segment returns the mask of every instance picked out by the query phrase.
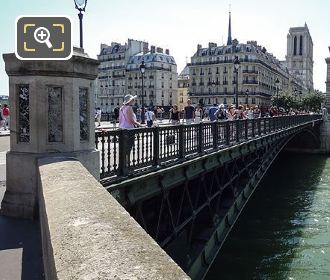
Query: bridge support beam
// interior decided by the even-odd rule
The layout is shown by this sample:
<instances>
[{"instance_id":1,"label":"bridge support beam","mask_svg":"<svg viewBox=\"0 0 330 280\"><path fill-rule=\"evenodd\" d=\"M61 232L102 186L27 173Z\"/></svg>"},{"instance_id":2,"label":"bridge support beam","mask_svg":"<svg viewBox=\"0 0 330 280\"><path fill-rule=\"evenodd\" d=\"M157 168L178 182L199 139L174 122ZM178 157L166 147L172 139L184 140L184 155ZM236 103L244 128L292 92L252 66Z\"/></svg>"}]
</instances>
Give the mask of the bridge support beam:
<instances>
[{"instance_id":1,"label":"bridge support beam","mask_svg":"<svg viewBox=\"0 0 330 280\"><path fill-rule=\"evenodd\" d=\"M328 154L330 153L330 121L327 120L329 119L324 118L324 120L320 127L320 152Z\"/></svg>"},{"instance_id":2,"label":"bridge support beam","mask_svg":"<svg viewBox=\"0 0 330 280\"><path fill-rule=\"evenodd\" d=\"M38 183L37 178L37 160L44 157L61 156L73 157L78 159L98 180L99 176L99 153L95 150L94 97L92 87L92 82L97 76L97 68L99 63L80 52L75 52L69 61L22 61L16 58L15 54L4 54L5 67L9 78L9 96L11 108L10 132L10 150L7 154L6 172L7 176L6 192L1 207L1 214L11 216L25 218L33 218L36 213Z\"/></svg>"}]
</instances>

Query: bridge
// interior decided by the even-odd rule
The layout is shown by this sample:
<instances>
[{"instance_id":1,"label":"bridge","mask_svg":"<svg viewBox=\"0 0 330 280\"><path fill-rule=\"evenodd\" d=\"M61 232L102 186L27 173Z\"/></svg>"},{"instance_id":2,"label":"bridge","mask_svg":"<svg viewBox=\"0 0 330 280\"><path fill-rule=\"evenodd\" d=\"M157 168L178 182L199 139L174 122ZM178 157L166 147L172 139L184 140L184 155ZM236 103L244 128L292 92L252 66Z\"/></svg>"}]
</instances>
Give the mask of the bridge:
<instances>
[{"instance_id":1,"label":"bridge","mask_svg":"<svg viewBox=\"0 0 330 280\"><path fill-rule=\"evenodd\" d=\"M72 58L67 61L20 61L12 54L3 54L9 80L11 115L10 149L6 154L6 189L1 203L0 218L0 231L5 232L4 237L10 237L12 231L7 225L15 221L9 217L34 219L33 227L41 230L34 235L38 247L31 244L31 248L39 248L44 276L38 271L39 278L35 277L19 266L28 267L27 257L15 260L12 272L21 271L28 279L159 279L202 279L213 261L242 210L270 165L282 149L330 153L330 125L319 115L302 115L171 126L95 132L93 109L93 82L97 76L98 62L90 58L80 49L75 49ZM10 268L9 259L2 255L3 267ZM22 234L29 240L24 223L17 221L25 230ZM16 244L9 246L4 238L6 249L21 247Z\"/></svg>"},{"instance_id":2,"label":"bridge","mask_svg":"<svg viewBox=\"0 0 330 280\"><path fill-rule=\"evenodd\" d=\"M321 115L297 115L218 122L207 122L198 124L148 128L140 128L129 130L117 130L96 132L95 140L97 149L101 152L101 183L120 203L143 228L176 262L192 279L202 279L205 275L238 217L269 167L283 149L297 148L313 150L320 148L320 131Z\"/></svg>"}]
</instances>

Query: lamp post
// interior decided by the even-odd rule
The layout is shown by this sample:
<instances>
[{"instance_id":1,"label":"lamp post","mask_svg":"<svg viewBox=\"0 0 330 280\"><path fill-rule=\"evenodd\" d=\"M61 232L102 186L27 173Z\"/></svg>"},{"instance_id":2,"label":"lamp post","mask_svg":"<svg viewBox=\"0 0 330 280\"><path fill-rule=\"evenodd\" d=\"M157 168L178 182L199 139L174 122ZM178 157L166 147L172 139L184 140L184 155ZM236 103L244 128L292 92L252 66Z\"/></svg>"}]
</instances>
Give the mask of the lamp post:
<instances>
[{"instance_id":1,"label":"lamp post","mask_svg":"<svg viewBox=\"0 0 330 280\"><path fill-rule=\"evenodd\" d=\"M279 83L280 83L278 78L277 77L275 81L276 87L276 104L278 109L279 105L279 96L278 98L279 90Z\"/></svg>"},{"instance_id":2,"label":"lamp post","mask_svg":"<svg viewBox=\"0 0 330 280\"><path fill-rule=\"evenodd\" d=\"M245 91L246 95L246 104L248 105L249 91L249 89L246 89L246 93Z\"/></svg>"},{"instance_id":3,"label":"lamp post","mask_svg":"<svg viewBox=\"0 0 330 280\"><path fill-rule=\"evenodd\" d=\"M236 75L236 88L235 92L236 110L238 107L238 103L239 105L238 98L238 71L240 66L240 62L238 56L235 56L234 63L234 71Z\"/></svg>"},{"instance_id":4,"label":"lamp post","mask_svg":"<svg viewBox=\"0 0 330 280\"><path fill-rule=\"evenodd\" d=\"M83 13L81 12L85 12L85 9L87 4L87 0L74 0L75 2L75 8L79 11L78 18L79 16L80 26L80 48L83 48L83 24L82 26Z\"/></svg>"},{"instance_id":5,"label":"lamp post","mask_svg":"<svg viewBox=\"0 0 330 280\"><path fill-rule=\"evenodd\" d=\"M144 124L145 124L145 119L144 102L144 81L145 65L144 60L142 60L142 62L139 68L142 76L142 98L141 103L142 101L141 119L141 123Z\"/></svg>"},{"instance_id":6,"label":"lamp post","mask_svg":"<svg viewBox=\"0 0 330 280\"><path fill-rule=\"evenodd\" d=\"M213 93L213 104L216 102L214 101L215 99L215 86L216 84L214 80L212 80L211 85L212 85Z\"/></svg>"}]
</instances>

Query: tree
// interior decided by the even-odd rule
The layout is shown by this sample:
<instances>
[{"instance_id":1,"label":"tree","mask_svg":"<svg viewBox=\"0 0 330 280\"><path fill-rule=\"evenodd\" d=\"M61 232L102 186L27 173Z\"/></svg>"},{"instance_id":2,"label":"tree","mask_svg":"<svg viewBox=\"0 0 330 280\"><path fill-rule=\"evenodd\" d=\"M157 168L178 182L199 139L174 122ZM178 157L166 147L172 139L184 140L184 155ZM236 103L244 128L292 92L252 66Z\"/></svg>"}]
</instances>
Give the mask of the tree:
<instances>
[{"instance_id":1,"label":"tree","mask_svg":"<svg viewBox=\"0 0 330 280\"><path fill-rule=\"evenodd\" d=\"M316 111L321 109L321 105L325 102L325 94L319 91L313 91L313 92L304 96L302 102L304 108L309 110L312 111Z\"/></svg>"},{"instance_id":2,"label":"tree","mask_svg":"<svg viewBox=\"0 0 330 280\"><path fill-rule=\"evenodd\" d=\"M286 110L290 109L291 108L299 108L301 104L299 102L294 96L286 92L281 92L278 97L278 99L275 95L273 98L273 105L276 106L284 108Z\"/></svg>"}]
</instances>

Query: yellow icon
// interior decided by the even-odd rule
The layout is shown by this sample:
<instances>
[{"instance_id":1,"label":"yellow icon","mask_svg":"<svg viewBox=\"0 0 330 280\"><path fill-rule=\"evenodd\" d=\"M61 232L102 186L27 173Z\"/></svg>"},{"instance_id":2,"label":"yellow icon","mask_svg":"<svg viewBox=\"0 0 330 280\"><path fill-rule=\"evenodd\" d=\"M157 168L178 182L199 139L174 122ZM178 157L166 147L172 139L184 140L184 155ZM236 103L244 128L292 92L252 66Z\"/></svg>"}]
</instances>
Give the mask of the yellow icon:
<instances>
[{"instance_id":1,"label":"yellow icon","mask_svg":"<svg viewBox=\"0 0 330 280\"><path fill-rule=\"evenodd\" d=\"M64 24L51 24L55 27L60 27L61 29L61 33L64 33Z\"/></svg>"},{"instance_id":2,"label":"yellow icon","mask_svg":"<svg viewBox=\"0 0 330 280\"><path fill-rule=\"evenodd\" d=\"M64 51L64 42L62 42L61 47L62 48L55 49L54 47L53 51L56 52L60 52Z\"/></svg>"},{"instance_id":3,"label":"yellow icon","mask_svg":"<svg viewBox=\"0 0 330 280\"><path fill-rule=\"evenodd\" d=\"M28 49L27 44L28 43L24 42L24 51L29 52L35 52L35 49L33 48L29 48ZM28 33L27 32L27 28L29 27L33 27L36 25L34 24L24 24L24 34Z\"/></svg>"},{"instance_id":4,"label":"yellow icon","mask_svg":"<svg viewBox=\"0 0 330 280\"><path fill-rule=\"evenodd\" d=\"M55 27L59 27L61 28L61 32L63 35L64 31L64 24L51 24ZM60 52L64 51L64 42L61 43L61 48L53 49L54 52Z\"/></svg>"}]
</instances>

